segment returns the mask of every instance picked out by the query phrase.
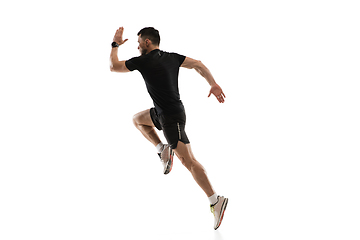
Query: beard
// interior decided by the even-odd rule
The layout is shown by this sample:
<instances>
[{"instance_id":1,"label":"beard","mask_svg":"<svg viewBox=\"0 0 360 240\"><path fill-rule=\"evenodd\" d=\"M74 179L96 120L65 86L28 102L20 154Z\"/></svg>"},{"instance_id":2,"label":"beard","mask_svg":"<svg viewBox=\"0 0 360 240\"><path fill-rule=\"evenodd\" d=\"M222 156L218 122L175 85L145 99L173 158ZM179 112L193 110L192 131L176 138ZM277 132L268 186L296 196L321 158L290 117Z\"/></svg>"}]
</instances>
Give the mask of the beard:
<instances>
[{"instance_id":1,"label":"beard","mask_svg":"<svg viewBox=\"0 0 360 240\"><path fill-rule=\"evenodd\" d=\"M146 55L147 54L147 50L145 49L141 49L140 52L141 56Z\"/></svg>"}]
</instances>

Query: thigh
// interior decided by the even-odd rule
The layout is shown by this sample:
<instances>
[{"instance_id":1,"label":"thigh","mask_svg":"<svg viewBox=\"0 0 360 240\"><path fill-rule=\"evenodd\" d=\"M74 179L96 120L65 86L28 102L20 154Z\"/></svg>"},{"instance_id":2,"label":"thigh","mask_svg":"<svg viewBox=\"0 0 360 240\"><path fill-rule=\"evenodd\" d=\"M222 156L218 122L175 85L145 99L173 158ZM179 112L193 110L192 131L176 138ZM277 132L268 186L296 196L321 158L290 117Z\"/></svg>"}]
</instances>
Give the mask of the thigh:
<instances>
[{"instance_id":1,"label":"thigh","mask_svg":"<svg viewBox=\"0 0 360 240\"><path fill-rule=\"evenodd\" d=\"M134 115L133 118L133 119L136 123L140 125L144 125L153 127L155 126L152 120L150 113L150 109L148 109Z\"/></svg>"},{"instance_id":2,"label":"thigh","mask_svg":"<svg viewBox=\"0 0 360 240\"><path fill-rule=\"evenodd\" d=\"M179 159L183 161L188 162L194 159L193 153L192 153L190 144L184 144L184 143L179 141L177 145L177 148L173 150Z\"/></svg>"},{"instance_id":3,"label":"thigh","mask_svg":"<svg viewBox=\"0 0 360 240\"><path fill-rule=\"evenodd\" d=\"M192 152L190 144L184 144L184 143L179 141L177 145L177 148L173 150L178 158L185 167L190 170L192 165L197 162Z\"/></svg>"},{"instance_id":4,"label":"thigh","mask_svg":"<svg viewBox=\"0 0 360 240\"><path fill-rule=\"evenodd\" d=\"M160 120L164 134L165 137L170 145L172 149L176 149L179 141L185 144L191 143L190 142L185 131L186 116L185 112L175 114L171 115L162 115L160 116Z\"/></svg>"},{"instance_id":5,"label":"thigh","mask_svg":"<svg viewBox=\"0 0 360 240\"><path fill-rule=\"evenodd\" d=\"M168 143L172 149L176 149L179 141L185 144L191 143L190 142L185 131L185 125L177 123L174 124L165 126L162 126L162 127L164 134L165 137Z\"/></svg>"}]
</instances>

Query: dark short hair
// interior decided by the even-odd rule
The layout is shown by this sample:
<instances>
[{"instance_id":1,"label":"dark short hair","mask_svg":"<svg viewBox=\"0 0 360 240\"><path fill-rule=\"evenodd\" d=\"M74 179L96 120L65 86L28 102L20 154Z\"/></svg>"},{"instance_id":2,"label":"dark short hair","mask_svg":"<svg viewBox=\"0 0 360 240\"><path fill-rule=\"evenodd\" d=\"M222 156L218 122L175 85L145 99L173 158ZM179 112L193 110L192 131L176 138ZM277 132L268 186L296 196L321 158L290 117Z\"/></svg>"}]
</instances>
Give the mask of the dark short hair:
<instances>
[{"instance_id":1,"label":"dark short hair","mask_svg":"<svg viewBox=\"0 0 360 240\"><path fill-rule=\"evenodd\" d=\"M140 30L137 35L140 36L141 34L141 38L144 40L149 39L152 43L154 45L159 46L160 42L160 38L159 31L152 27L147 27Z\"/></svg>"}]
</instances>

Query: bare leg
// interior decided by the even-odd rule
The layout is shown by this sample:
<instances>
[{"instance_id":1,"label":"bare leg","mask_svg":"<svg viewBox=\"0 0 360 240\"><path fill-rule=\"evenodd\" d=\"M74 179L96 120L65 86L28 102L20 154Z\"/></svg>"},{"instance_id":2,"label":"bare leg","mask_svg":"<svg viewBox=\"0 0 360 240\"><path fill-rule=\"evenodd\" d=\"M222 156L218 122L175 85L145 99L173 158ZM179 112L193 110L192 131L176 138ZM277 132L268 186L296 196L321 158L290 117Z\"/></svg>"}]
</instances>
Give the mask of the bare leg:
<instances>
[{"instance_id":1,"label":"bare leg","mask_svg":"<svg viewBox=\"0 0 360 240\"><path fill-rule=\"evenodd\" d=\"M201 187L208 197L212 196L215 193L212 187L206 174L206 172L204 168L195 158L191 150L191 148L190 144L185 144L179 141L177 147L174 151L177 156L185 167L190 171L193 177L200 187Z\"/></svg>"},{"instance_id":2,"label":"bare leg","mask_svg":"<svg viewBox=\"0 0 360 240\"><path fill-rule=\"evenodd\" d=\"M133 116L133 122L136 128L143 134L145 138L151 142L154 146L157 146L161 141L157 134L155 130L155 127L151 119L150 113L150 109L146 110L138 113Z\"/></svg>"}]
</instances>

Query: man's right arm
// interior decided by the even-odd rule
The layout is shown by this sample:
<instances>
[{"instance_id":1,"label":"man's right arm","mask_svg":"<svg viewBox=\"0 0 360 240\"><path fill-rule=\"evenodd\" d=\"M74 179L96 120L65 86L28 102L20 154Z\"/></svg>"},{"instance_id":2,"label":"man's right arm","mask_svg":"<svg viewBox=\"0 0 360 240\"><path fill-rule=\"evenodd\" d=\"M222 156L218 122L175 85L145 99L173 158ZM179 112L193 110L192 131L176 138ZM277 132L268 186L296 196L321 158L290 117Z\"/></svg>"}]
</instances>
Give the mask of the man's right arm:
<instances>
[{"instance_id":1,"label":"man's right arm","mask_svg":"<svg viewBox=\"0 0 360 240\"><path fill-rule=\"evenodd\" d=\"M118 47L113 47L111 51L110 58L110 70L114 72L127 72L131 71L126 67L125 61L119 61L118 58ZM124 28L122 27L120 27L116 32L114 36L113 41L117 43L120 46L125 43L128 39L123 40L123 34Z\"/></svg>"},{"instance_id":2,"label":"man's right arm","mask_svg":"<svg viewBox=\"0 0 360 240\"><path fill-rule=\"evenodd\" d=\"M212 94L217 98L220 103L224 102L225 95L222 90L220 86L216 83L214 78L209 70L201 61L186 57L184 61L181 66L182 67L190 69L195 69L200 75L204 77L211 87L208 97Z\"/></svg>"},{"instance_id":3,"label":"man's right arm","mask_svg":"<svg viewBox=\"0 0 360 240\"><path fill-rule=\"evenodd\" d=\"M119 61L118 58L118 48L116 47L117 48L112 48L110 56L110 70L113 72L129 72L129 71L125 64L125 61Z\"/></svg>"}]
</instances>

